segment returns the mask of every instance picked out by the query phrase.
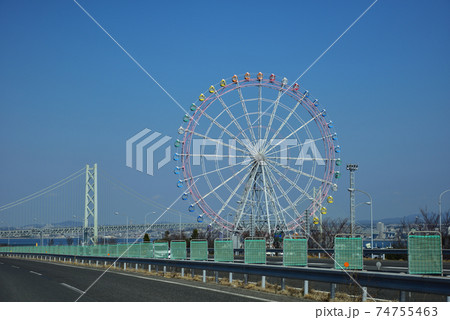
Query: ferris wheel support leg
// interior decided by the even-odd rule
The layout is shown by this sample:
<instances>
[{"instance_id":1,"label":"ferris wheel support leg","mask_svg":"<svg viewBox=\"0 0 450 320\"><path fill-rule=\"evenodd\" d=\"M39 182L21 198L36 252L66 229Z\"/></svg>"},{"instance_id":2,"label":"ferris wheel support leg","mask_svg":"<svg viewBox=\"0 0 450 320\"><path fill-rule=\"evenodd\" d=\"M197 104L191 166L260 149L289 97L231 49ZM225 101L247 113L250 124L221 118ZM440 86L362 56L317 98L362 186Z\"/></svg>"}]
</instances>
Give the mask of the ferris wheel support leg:
<instances>
[{"instance_id":1,"label":"ferris wheel support leg","mask_svg":"<svg viewBox=\"0 0 450 320\"><path fill-rule=\"evenodd\" d=\"M274 184L270 175L266 168L266 170L267 179L272 188L271 187L272 192L268 194L272 199L274 212L276 217L277 223L281 223L282 225L282 230L287 231L287 225L286 220L282 212L283 211L278 199L277 195L275 191ZM278 205L279 211L276 210L276 209Z\"/></svg>"},{"instance_id":2,"label":"ferris wheel support leg","mask_svg":"<svg viewBox=\"0 0 450 320\"><path fill-rule=\"evenodd\" d=\"M243 199L240 207L238 210L235 220L236 220L235 225L235 231L237 231L237 229L244 213L245 206L246 206L251 189L251 187L255 178L259 164L256 164L258 165L252 167L253 172L251 174L247 182L245 187L244 192L242 199Z\"/></svg>"},{"instance_id":3,"label":"ferris wheel support leg","mask_svg":"<svg viewBox=\"0 0 450 320\"><path fill-rule=\"evenodd\" d=\"M286 199L290 206L294 211L297 215L299 217L301 216L299 212L297 210L295 206L296 203L292 203L292 202L290 199L282 189L277 185L277 187L284 198ZM269 176L272 175L272 178L275 182L276 178L273 175L273 173L269 171ZM290 180L286 177L285 179L290 182ZM274 169L279 172L275 167ZM300 224L299 227L301 228Z\"/></svg>"}]
</instances>

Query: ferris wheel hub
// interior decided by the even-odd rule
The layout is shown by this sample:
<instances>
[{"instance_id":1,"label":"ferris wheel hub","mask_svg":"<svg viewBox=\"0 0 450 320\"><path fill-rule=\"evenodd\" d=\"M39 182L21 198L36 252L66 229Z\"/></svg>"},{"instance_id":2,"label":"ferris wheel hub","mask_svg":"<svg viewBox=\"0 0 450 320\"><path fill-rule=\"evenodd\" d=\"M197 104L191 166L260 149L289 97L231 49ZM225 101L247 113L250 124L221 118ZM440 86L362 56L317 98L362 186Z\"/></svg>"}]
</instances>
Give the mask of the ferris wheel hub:
<instances>
[{"instance_id":1,"label":"ferris wheel hub","mask_svg":"<svg viewBox=\"0 0 450 320\"><path fill-rule=\"evenodd\" d=\"M255 161L261 163L259 164L264 164L266 160L265 155L262 153L259 152L255 154L253 158L254 158Z\"/></svg>"}]
</instances>

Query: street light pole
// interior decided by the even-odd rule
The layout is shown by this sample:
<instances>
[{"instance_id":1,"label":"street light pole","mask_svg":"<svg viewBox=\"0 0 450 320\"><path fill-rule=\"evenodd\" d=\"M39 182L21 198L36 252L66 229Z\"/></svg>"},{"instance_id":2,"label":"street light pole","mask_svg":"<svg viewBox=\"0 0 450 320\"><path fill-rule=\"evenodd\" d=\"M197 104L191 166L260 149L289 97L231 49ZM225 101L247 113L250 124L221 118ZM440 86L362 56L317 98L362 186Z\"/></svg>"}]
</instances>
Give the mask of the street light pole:
<instances>
[{"instance_id":1,"label":"street light pole","mask_svg":"<svg viewBox=\"0 0 450 320\"><path fill-rule=\"evenodd\" d=\"M125 215L127 218L127 231L126 235L127 239L126 238L126 243L128 246L128 239L129 223L129 216L124 214L121 215ZM119 212L115 212L114 214L117 215L119 215Z\"/></svg>"},{"instance_id":2,"label":"street light pole","mask_svg":"<svg viewBox=\"0 0 450 320\"><path fill-rule=\"evenodd\" d=\"M40 228L40 238L41 246L43 246L43 228ZM38 222L37 218L33 218L34 222L35 220L37 224Z\"/></svg>"},{"instance_id":3,"label":"street light pole","mask_svg":"<svg viewBox=\"0 0 450 320\"><path fill-rule=\"evenodd\" d=\"M440 194L439 199L439 203L438 201L439 207L439 232L442 232L441 226L442 220L441 222L442 218L442 208L441 203L442 197L445 193L450 192L450 189L449 189L447 190L446 190Z\"/></svg>"},{"instance_id":4,"label":"street light pole","mask_svg":"<svg viewBox=\"0 0 450 320\"><path fill-rule=\"evenodd\" d=\"M357 191L362 193L368 196L370 200L370 202L365 204L370 204L370 210L371 228L371 249L373 249L373 202L372 198L370 194L364 191L358 189L354 189L354 191ZM372 256L373 258L373 253Z\"/></svg>"},{"instance_id":5,"label":"street light pole","mask_svg":"<svg viewBox=\"0 0 450 320\"><path fill-rule=\"evenodd\" d=\"M82 245L81 244L80 242L81 242L82 231L83 225L83 219L75 215L72 216L72 217L80 220L81 224L80 232L79 232L77 236L78 236L78 246Z\"/></svg>"}]
</instances>

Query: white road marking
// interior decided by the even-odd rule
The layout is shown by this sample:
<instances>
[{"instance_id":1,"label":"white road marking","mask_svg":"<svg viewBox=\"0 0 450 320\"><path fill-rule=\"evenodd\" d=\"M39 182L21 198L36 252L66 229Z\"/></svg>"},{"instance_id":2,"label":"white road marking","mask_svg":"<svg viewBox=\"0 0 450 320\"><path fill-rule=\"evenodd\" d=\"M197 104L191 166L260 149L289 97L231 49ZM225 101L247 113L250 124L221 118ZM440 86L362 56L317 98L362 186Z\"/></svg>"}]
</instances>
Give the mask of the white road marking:
<instances>
[{"instance_id":1,"label":"white road marking","mask_svg":"<svg viewBox=\"0 0 450 320\"><path fill-rule=\"evenodd\" d=\"M149 278L136 275L123 273L121 272L109 271L109 273L113 273L122 275L127 276L153 281L157 281L179 285L203 290L216 292L226 294L243 297L261 301L268 302L275 302L272 300L242 294L225 291L217 290L219 289L205 288L188 284L180 283L164 280ZM64 267L68 267L88 270L95 271L99 271L94 269L85 267L66 265L57 264L49 262L43 262ZM74 290L80 290L77 292L83 293L83 291L68 285L64 283L60 283L63 285ZM37 261L40 262L42 261Z\"/></svg>"},{"instance_id":2,"label":"white road marking","mask_svg":"<svg viewBox=\"0 0 450 320\"><path fill-rule=\"evenodd\" d=\"M14 268L15 268L19 269L20 267L13 265L11 266Z\"/></svg>"},{"instance_id":3,"label":"white road marking","mask_svg":"<svg viewBox=\"0 0 450 320\"><path fill-rule=\"evenodd\" d=\"M69 285L65 283L62 283L60 284L72 290L78 292L76 293L84 294L84 291L83 291L79 289Z\"/></svg>"},{"instance_id":4,"label":"white road marking","mask_svg":"<svg viewBox=\"0 0 450 320\"><path fill-rule=\"evenodd\" d=\"M108 271L109 273L113 273L122 275L127 276L153 281L157 281L169 283L179 285L210 291L233 295L248 298L266 302L276 302L273 300L265 299L242 294L225 291L209 288L205 288L193 285L186 284L182 283L173 282L171 281L148 278L136 275L123 273L122 272ZM59 266L66 267L96 271L101 272L92 268L77 266L60 264L51 262L38 261L36 262L46 263ZM63 285L70 287L70 286L66 284L60 283ZM78 290L77 288L71 287L72 288ZM80 290L81 294L83 291Z\"/></svg>"},{"instance_id":5,"label":"white road marking","mask_svg":"<svg viewBox=\"0 0 450 320\"><path fill-rule=\"evenodd\" d=\"M242 294L229 292L211 288L199 287L199 286L182 283L175 282L166 280L150 278L139 276L131 274L127 274L119 272L114 272L112 273L120 274L125 276L129 276L152 281L157 281L165 283L169 283L171 284L184 286L198 289L226 294L242 297L261 301L268 302L275 302L272 300Z\"/></svg>"},{"instance_id":6,"label":"white road marking","mask_svg":"<svg viewBox=\"0 0 450 320\"><path fill-rule=\"evenodd\" d=\"M31 271L30 271L28 272L41 276L43 275L37 272Z\"/></svg>"}]
</instances>

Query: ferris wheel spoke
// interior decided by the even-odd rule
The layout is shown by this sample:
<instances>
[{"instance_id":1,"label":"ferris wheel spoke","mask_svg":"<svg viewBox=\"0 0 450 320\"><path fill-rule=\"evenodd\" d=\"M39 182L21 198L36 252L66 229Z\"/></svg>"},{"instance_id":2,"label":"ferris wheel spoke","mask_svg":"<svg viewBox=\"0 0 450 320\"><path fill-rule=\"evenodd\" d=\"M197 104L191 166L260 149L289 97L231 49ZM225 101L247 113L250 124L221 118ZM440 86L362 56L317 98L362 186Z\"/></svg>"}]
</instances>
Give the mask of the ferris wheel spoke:
<instances>
[{"instance_id":1,"label":"ferris wheel spoke","mask_svg":"<svg viewBox=\"0 0 450 320\"><path fill-rule=\"evenodd\" d=\"M314 179L322 183L330 184L331 185L332 183L330 181L316 177L316 176L306 173L300 170L295 169L289 166L284 165L276 161L271 160L268 158L266 158L267 161L274 164L279 166L283 168L291 171L309 178ZM304 159L307 160L312 160L310 159ZM331 160L329 159L323 159L326 160ZM299 158L295 158L293 159L297 159Z\"/></svg>"},{"instance_id":2,"label":"ferris wheel spoke","mask_svg":"<svg viewBox=\"0 0 450 320\"><path fill-rule=\"evenodd\" d=\"M292 218L286 210L285 208L284 210L278 200L278 196L275 189L275 184L272 179L270 171L265 168L265 173L267 177L267 179L272 187L273 197L273 201L278 205L279 211L275 211L276 216L278 221L282 221L285 227L287 224L284 214L284 213L287 214L292 220Z\"/></svg>"},{"instance_id":3,"label":"ferris wheel spoke","mask_svg":"<svg viewBox=\"0 0 450 320\"><path fill-rule=\"evenodd\" d=\"M294 182L290 179L284 174L280 171L273 165L268 162L266 162L273 170L277 172L278 176L279 175L288 182L295 188L307 197L308 199L313 201L313 197L309 195L306 191L301 188Z\"/></svg>"},{"instance_id":4,"label":"ferris wheel spoke","mask_svg":"<svg viewBox=\"0 0 450 320\"><path fill-rule=\"evenodd\" d=\"M290 203L290 207L292 207L294 212L297 216L297 218L292 217L287 211L288 208L285 208L281 211L284 212L290 218L292 222L293 222L304 231L304 228L299 224L298 219L298 218L302 217L302 215L296 208L297 204L300 200L302 198L299 198L295 201L292 204L292 200L288 197L286 192L279 186L277 185L278 188L282 194L285 199ZM270 173L272 174L273 178L274 180L275 178L271 172ZM287 227L287 224L285 220L285 224Z\"/></svg>"},{"instance_id":5,"label":"ferris wheel spoke","mask_svg":"<svg viewBox=\"0 0 450 320\"><path fill-rule=\"evenodd\" d=\"M220 102L233 122L239 131L240 132L241 132L245 139L250 140L248 136L246 134L237 120L234 116L230 109L223 100L221 96L219 95L218 94L216 90L215 94L217 98Z\"/></svg>"},{"instance_id":6,"label":"ferris wheel spoke","mask_svg":"<svg viewBox=\"0 0 450 320\"><path fill-rule=\"evenodd\" d=\"M248 150L244 150L235 146L228 144L222 141L222 139L215 139L202 134L196 132L191 130L185 129L185 131L190 133L194 135L217 143L235 150L240 151L246 154L249 154L250 156L250 152Z\"/></svg>"},{"instance_id":7,"label":"ferris wheel spoke","mask_svg":"<svg viewBox=\"0 0 450 320\"><path fill-rule=\"evenodd\" d=\"M258 99L258 141L262 140L261 139L262 129L262 86L261 83L258 87L259 96ZM260 147L262 147L261 145Z\"/></svg>"},{"instance_id":8,"label":"ferris wheel spoke","mask_svg":"<svg viewBox=\"0 0 450 320\"><path fill-rule=\"evenodd\" d=\"M237 89L241 103L244 113L249 130L252 138L252 141L256 141L256 137L250 120L248 111L247 110L244 98L242 92L241 87L238 87Z\"/></svg>"},{"instance_id":9,"label":"ferris wheel spoke","mask_svg":"<svg viewBox=\"0 0 450 320\"><path fill-rule=\"evenodd\" d=\"M221 155L221 157L226 158L251 158L247 155L235 155L223 154L225 155ZM177 153L177 155L182 156L199 157L203 156L203 154L194 154L188 153L190 154L182 153Z\"/></svg>"},{"instance_id":10,"label":"ferris wheel spoke","mask_svg":"<svg viewBox=\"0 0 450 320\"><path fill-rule=\"evenodd\" d=\"M294 160L311 161L324 161L331 160L333 159L326 158L322 158L304 157L305 158L297 157L292 157L286 156L288 157L278 156L274 156L272 157L265 157L265 159L272 159L289 160Z\"/></svg>"},{"instance_id":11,"label":"ferris wheel spoke","mask_svg":"<svg viewBox=\"0 0 450 320\"><path fill-rule=\"evenodd\" d=\"M301 175L320 182L323 183L327 184L332 185L332 182L328 181L329 180L322 179L313 175L297 169L295 169L289 166L284 165L276 161L271 160L267 158L266 159L267 161L273 164L290 171ZM298 188L297 185L298 184L293 184L294 187ZM307 160L312 160L310 159L304 159ZM323 159L326 160L330 160L328 159ZM296 158L297 160L299 159L297 158ZM315 199L314 202L316 202Z\"/></svg>"},{"instance_id":12,"label":"ferris wheel spoke","mask_svg":"<svg viewBox=\"0 0 450 320\"><path fill-rule=\"evenodd\" d=\"M250 178L247 181L241 201L237 214L235 218L235 226L236 228L239 224L244 214L244 212L248 199L250 193L252 188L251 187L254 180L256 176L258 168L259 168L259 163L255 163L257 164L254 164L251 170Z\"/></svg>"},{"instance_id":13,"label":"ferris wheel spoke","mask_svg":"<svg viewBox=\"0 0 450 320\"><path fill-rule=\"evenodd\" d=\"M237 192L244 183L246 179L250 176L251 172L248 173L250 174L244 176L240 181L236 187L225 202L217 214L219 216L228 205L228 204L231 200L236 194ZM234 211L238 211L237 210L233 208Z\"/></svg>"},{"instance_id":14,"label":"ferris wheel spoke","mask_svg":"<svg viewBox=\"0 0 450 320\"><path fill-rule=\"evenodd\" d=\"M322 137L322 136L318 138L314 139L309 139L308 143L315 143L315 142L329 138L333 136L333 134L329 134L329 135ZM286 151L295 148L299 148L305 146L305 142L301 143L297 145L290 145L285 148ZM277 153L279 151L273 151L267 152L265 153L266 157L273 154Z\"/></svg>"},{"instance_id":15,"label":"ferris wheel spoke","mask_svg":"<svg viewBox=\"0 0 450 320\"><path fill-rule=\"evenodd\" d=\"M267 148L269 146L272 142L278 135L289 120L290 118L295 112L298 107L303 101L306 96L306 94L303 94L301 99L298 101L297 102L293 109L292 108L285 120L285 121L282 122L280 126L270 140L271 141L267 144Z\"/></svg>"},{"instance_id":16,"label":"ferris wheel spoke","mask_svg":"<svg viewBox=\"0 0 450 320\"><path fill-rule=\"evenodd\" d=\"M203 200L213 193L221 187L223 186L229 181L235 177L243 171L249 166L252 164L250 163L232 175L231 176L216 187L205 195L206 196L200 196L198 200L194 203L197 204L201 200Z\"/></svg>"},{"instance_id":17,"label":"ferris wheel spoke","mask_svg":"<svg viewBox=\"0 0 450 320\"><path fill-rule=\"evenodd\" d=\"M234 164L224 167L205 172L201 174L181 180L181 181L185 182L190 180L193 179L199 178L203 176L217 172L234 167L234 166L243 165L248 161L246 160L235 164ZM199 156L201 156L200 154Z\"/></svg>"},{"instance_id":18,"label":"ferris wheel spoke","mask_svg":"<svg viewBox=\"0 0 450 320\"><path fill-rule=\"evenodd\" d=\"M316 119L318 117L322 115L323 111L319 113L314 117L313 117L298 128L292 132L284 138L279 141L271 147L270 146L271 142L272 144L273 139L269 142L268 147L268 149L266 148L265 152L269 152L275 148L278 145L296 133L305 127L310 123ZM288 121L286 120L282 123L286 123Z\"/></svg>"},{"instance_id":19,"label":"ferris wheel spoke","mask_svg":"<svg viewBox=\"0 0 450 320\"><path fill-rule=\"evenodd\" d=\"M266 212L268 228L268 233L271 234L270 222L269 209L269 205L267 197L269 185L267 184L266 177L265 173L264 166L260 166L262 167L262 171L263 181L264 186L262 187L264 191L265 201Z\"/></svg>"},{"instance_id":20,"label":"ferris wheel spoke","mask_svg":"<svg viewBox=\"0 0 450 320\"><path fill-rule=\"evenodd\" d=\"M282 95L282 90L279 90L277 98L274 103L274 105L270 118L268 126L265 132L265 136L263 141L266 142L268 138L269 133L274 119L278 106L280 99Z\"/></svg>"},{"instance_id":21,"label":"ferris wheel spoke","mask_svg":"<svg viewBox=\"0 0 450 320\"><path fill-rule=\"evenodd\" d=\"M203 115L215 125L230 136L232 138L236 141L238 142L244 147L248 149L252 145L246 144L244 142L231 132L225 127L218 122L208 114L205 112L203 112ZM187 132L187 129L186 130Z\"/></svg>"},{"instance_id":22,"label":"ferris wheel spoke","mask_svg":"<svg viewBox=\"0 0 450 320\"><path fill-rule=\"evenodd\" d=\"M277 185L277 187L280 191L282 194L282 195L289 204L290 206L297 215L299 218L301 215L296 208L296 205L292 202L290 198L285 191L281 189L281 186ZM288 214L286 210L285 209L285 213L292 219L292 217ZM269 173L273 175L269 170ZM276 178L274 177L273 177L274 179Z\"/></svg>"}]
</instances>

